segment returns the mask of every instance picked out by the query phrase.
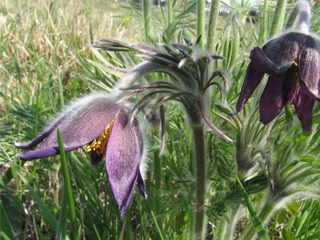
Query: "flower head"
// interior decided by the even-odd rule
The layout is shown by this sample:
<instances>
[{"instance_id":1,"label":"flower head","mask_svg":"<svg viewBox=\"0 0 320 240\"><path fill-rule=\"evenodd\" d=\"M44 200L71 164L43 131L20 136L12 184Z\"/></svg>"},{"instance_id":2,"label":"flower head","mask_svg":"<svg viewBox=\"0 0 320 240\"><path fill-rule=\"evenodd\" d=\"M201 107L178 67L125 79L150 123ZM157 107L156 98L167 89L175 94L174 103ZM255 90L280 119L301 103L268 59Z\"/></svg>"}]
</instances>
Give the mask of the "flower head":
<instances>
[{"instance_id":1,"label":"flower head","mask_svg":"<svg viewBox=\"0 0 320 240\"><path fill-rule=\"evenodd\" d=\"M260 119L262 123L267 124L280 114L281 110L289 104L293 104L298 117L302 125L303 131L310 131L312 127L312 112L315 101L320 102L320 42L317 36L308 32L308 28L310 11L310 7L308 3L304 1L300 1L297 5L300 11L298 21L299 25L296 28L286 32L268 42L261 48L257 47L252 50L250 54L251 61L248 67L236 108L237 112L241 111L247 101L260 82L265 74L269 74L268 80L260 99Z\"/></svg>"},{"instance_id":2,"label":"flower head","mask_svg":"<svg viewBox=\"0 0 320 240\"><path fill-rule=\"evenodd\" d=\"M64 145L65 151L70 151L86 145L87 150L90 154L92 164L95 165L105 157L106 170L110 186L118 207L121 218L125 214L133 194L136 182L138 182L140 192L145 197L145 190L144 181L141 174L139 166L143 151L143 140L141 131L137 120L129 121L129 109L122 105L116 103L112 100L104 95L100 94L92 94L74 103L38 137L28 144L23 145L14 143L16 147L22 149L28 149L38 145L41 141L42 143L35 150L24 152L19 156L23 160L31 160L54 155L59 154L57 135L57 128L61 133Z\"/></svg>"}]
</instances>

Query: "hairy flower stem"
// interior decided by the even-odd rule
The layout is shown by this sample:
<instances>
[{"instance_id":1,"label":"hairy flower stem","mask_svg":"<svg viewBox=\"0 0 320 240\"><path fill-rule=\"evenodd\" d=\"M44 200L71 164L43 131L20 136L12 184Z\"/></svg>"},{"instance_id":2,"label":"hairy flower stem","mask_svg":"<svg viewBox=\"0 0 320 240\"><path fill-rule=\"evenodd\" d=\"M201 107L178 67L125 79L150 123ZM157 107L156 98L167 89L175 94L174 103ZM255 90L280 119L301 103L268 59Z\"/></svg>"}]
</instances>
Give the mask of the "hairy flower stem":
<instances>
[{"instance_id":1,"label":"hairy flower stem","mask_svg":"<svg viewBox=\"0 0 320 240\"><path fill-rule=\"evenodd\" d=\"M167 14L168 20L167 25L169 28L172 22L172 4L171 0L167 0L166 2L167 6Z\"/></svg>"},{"instance_id":2,"label":"hairy flower stem","mask_svg":"<svg viewBox=\"0 0 320 240\"><path fill-rule=\"evenodd\" d=\"M228 224L227 223L227 219L226 221L225 217L221 217L217 222L217 224L215 232L215 237L214 239L218 240L222 239L226 239L225 237L227 229Z\"/></svg>"},{"instance_id":3,"label":"hairy flower stem","mask_svg":"<svg viewBox=\"0 0 320 240\"><path fill-rule=\"evenodd\" d=\"M206 171L205 156L204 133L204 127L202 123L194 124L193 123L192 128L194 136L195 153L196 161L196 193L195 226L195 239L202 239L205 231L204 222L204 210L205 188L205 176Z\"/></svg>"},{"instance_id":4,"label":"hairy flower stem","mask_svg":"<svg viewBox=\"0 0 320 240\"><path fill-rule=\"evenodd\" d=\"M208 32L207 37L207 49L211 52L215 51L214 50L215 39L217 22L218 21L219 7L220 0L213 0L211 3L210 15L209 20Z\"/></svg>"},{"instance_id":5,"label":"hairy flower stem","mask_svg":"<svg viewBox=\"0 0 320 240\"><path fill-rule=\"evenodd\" d=\"M284 13L286 8L286 0L278 0L276 7L275 12L273 19L272 25L270 30L269 37L270 38L272 37L280 31L280 27L284 17Z\"/></svg>"},{"instance_id":6,"label":"hairy flower stem","mask_svg":"<svg viewBox=\"0 0 320 240\"><path fill-rule=\"evenodd\" d=\"M143 14L144 22L145 40L147 42L151 42L152 37L151 24L151 12L150 1L148 0L143 0Z\"/></svg>"},{"instance_id":7,"label":"hairy flower stem","mask_svg":"<svg viewBox=\"0 0 320 240\"><path fill-rule=\"evenodd\" d=\"M213 240L222 240L220 239L227 240L233 240L235 231L237 225L241 215L243 215L243 210L244 208L242 204L238 204L238 205L233 207L229 209L230 213L228 211L228 218L222 216L218 219L215 230L215 234Z\"/></svg>"},{"instance_id":8,"label":"hairy flower stem","mask_svg":"<svg viewBox=\"0 0 320 240\"><path fill-rule=\"evenodd\" d=\"M268 13L267 15L268 9L268 4L269 0L264 0L264 5L263 7L264 11L264 15L262 21L261 33L261 37L260 44L264 43L267 39L267 33L268 17Z\"/></svg>"},{"instance_id":9,"label":"hairy flower stem","mask_svg":"<svg viewBox=\"0 0 320 240\"><path fill-rule=\"evenodd\" d=\"M162 184L162 164L160 156L160 151L158 150L156 150L154 154L154 175L155 187L156 187L158 192L157 192L155 200L155 211L156 215L160 215L162 210L161 195L160 191ZM160 230L162 230L162 219L161 217L157 217L157 220Z\"/></svg>"},{"instance_id":10,"label":"hairy flower stem","mask_svg":"<svg viewBox=\"0 0 320 240\"><path fill-rule=\"evenodd\" d=\"M274 210L276 209L277 203L270 199L267 194L266 200L260 212L259 217L264 226L270 218L271 218L273 213L275 212ZM257 233L253 224L251 220L245 227L242 234L241 239L245 240L249 240L254 239Z\"/></svg>"},{"instance_id":11,"label":"hairy flower stem","mask_svg":"<svg viewBox=\"0 0 320 240\"><path fill-rule=\"evenodd\" d=\"M205 31L205 0L198 0L197 3L197 36L202 36L199 42L199 47L202 49L204 49Z\"/></svg>"}]
</instances>

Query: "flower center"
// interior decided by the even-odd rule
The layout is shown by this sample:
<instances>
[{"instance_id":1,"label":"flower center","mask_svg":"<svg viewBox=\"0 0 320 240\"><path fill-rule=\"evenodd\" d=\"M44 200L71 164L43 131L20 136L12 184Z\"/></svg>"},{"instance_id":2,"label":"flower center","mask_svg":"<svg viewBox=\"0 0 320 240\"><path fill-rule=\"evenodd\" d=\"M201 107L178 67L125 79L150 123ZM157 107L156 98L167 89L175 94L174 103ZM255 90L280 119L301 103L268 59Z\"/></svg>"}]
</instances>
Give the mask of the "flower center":
<instances>
[{"instance_id":1,"label":"flower center","mask_svg":"<svg viewBox=\"0 0 320 240\"><path fill-rule=\"evenodd\" d=\"M94 152L98 155L104 154L106 151L107 144L111 133L114 121L114 118L113 118L104 130L100 136L99 136L94 140L90 143L86 145L86 151L89 152Z\"/></svg>"}]
</instances>

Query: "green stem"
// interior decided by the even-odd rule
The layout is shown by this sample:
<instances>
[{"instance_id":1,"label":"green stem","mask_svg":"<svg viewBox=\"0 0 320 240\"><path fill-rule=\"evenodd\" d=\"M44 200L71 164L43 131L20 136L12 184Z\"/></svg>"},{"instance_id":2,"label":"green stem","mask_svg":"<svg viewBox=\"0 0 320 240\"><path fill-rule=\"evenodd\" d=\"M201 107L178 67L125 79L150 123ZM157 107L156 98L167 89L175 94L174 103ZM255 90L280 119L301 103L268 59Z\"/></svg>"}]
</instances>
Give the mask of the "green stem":
<instances>
[{"instance_id":1,"label":"green stem","mask_svg":"<svg viewBox=\"0 0 320 240\"><path fill-rule=\"evenodd\" d=\"M227 210L231 211L230 212L228 219L224 218L226 217L221 217L217 222L217 226L215 232L214 240L219 240L221 239L226 240L230 240L235 239L235 230L243 211L243 206L242 204L238 204L238 205Z\"/></svg>"},{"instance_id":2,"label":"green stem","mask_svg":"<svg viewBox=\"0 0 320 240\"><path fill-rule=\"evenodd\" d=\"M151 12L150 1L148 0L143 0L143 12L144 22L145 40L147 42L151 42L152 37L151 24Z\"/></svg>"},{"instance_id":3,"label":"green stem","mask_svg":"<svg viewBox=\"0 0 320 240\"><path fill-rule=\"evenodd\" d=\"M264 226L265 224L266 226L267 221L271 218L273 214L275 209L276 209L277 203L273 201L268 197L266 197L267 201L266 199L265 203L260 212L259 217ZM245 227L242 234L241 239L245 240L249 240L254 239L257 233L254 226L252 221L250 221Z\"/></svg>"},{"instance_id":4,"label":"green stem","mask_svg":"<svg viewBox=\"0 0 320 240\"><path fill-rule=\"evenodd\" d=\"M208 32L207 39L207 48L210 52L214 52L215 42L216 29L218 18L219 10L219 6L220 0L214 0L211 2L211 6L209 20Z\"/></svg>"},{"instance_id":5,"label":"green stem","mask_svg":"<svg viewBox=\"0 0 320 240\"><path fill-rule=\"evenodd\" d=\"M172 4L171 0L167 0L166 3L167 5L167 9L168 13L167 11L168 23L168 28L169 28L172 22Z\"/></svg>"},{"instance_id":6,"label":"green stem","mask_svg":"<svg viewBox=\"0 0 320 240\"><path fill-rule=\"evenodd\" d=\"M224 239L228 240L232 240L235 238L234 236L236 228L237 225L240 219L241 213L243 208L242 204L238 204L238 206L233 208L231 208L231 213L229 218L227 222L228 223L227 228L226 234Z\"/></svg>"},{"instance_id":7,"label":"green stem","mask_svg":"<svg viewBox=\"0 0 320 240\"><path fill-rule=\"evenodd\" d=\"M205 30L205 0L198 0L197 3L197 37L201 35L202 36L199 42L199 44L200 48L204 48Z\"/></svg>"},{"instance_id":8,"label":"green stem","mask_svg":"<svg viewBox=\"0 0 320 240\"><path fill-rule=\"evenodd\" d=\"M215 235L214 239L218 240L223 239L225 239L226 232L227 220L226 221L225 217L221 217L217 222L217 226L216 228Z\"/></svg>"},{"instance_id":9,"label":"green stem","mask_svg":"<svg viewBox=\"0 0 320 240\"><path fill-rule=\"evenodd\" d=\"M203 239L205 230L204 223L204 210L205 188L205 177L206 173L205 154L204 133L203 124L193 124L192 128L194 136L195 153L196 161L196 198L195 221L195 239Z\"/></svg>"},{"instance_id":10,"label":"green stem","mask_svg":"<svg viewBox=\"0 0 320 240\"><path fill-rule=\"evenodd\" d=\"M161 159L159 156L159 150L156 150L154 154L154 173L155 187L157 188L157 192L155 200L155 211L156 215L160 215L162 211L162 206L160 192L162 185L162 166ZM157 221L159 226L159 229L162 230L162 221L161 217L157 217Z\"/></svg>"},{"instance_id":11,"label":"green stem","mask_svg":"<svg viewBox=\"0 0 320 240\"><path fill-rule=\"evenodd\" d=\"M276 7L274 16L272 24L269 35L269 38L273 37L274 35L278 33L282 22L283 22L284 14L286 7L286 0L278 0Z\"/></svg>"},{"instance_id":12,"label":"green stem","mask_svg":"<svg viewBox=\"0 0 320 240\"><path fill-rule=\"evenodd\" d=\"M81 238L78 235L78 225L76 221L76 216L74 204L74 199L72 193L71 181L70 180L68 168L65 151L64 150L62 138L59 129L57 129L57 133L59 148L61 158L61 162L63 173L64 178L65 188L67 195L68 204L70 215L71 224L72 228L73 238L77 240Z\"/></svg>"},{"instance_id":13,"label":"green stem","mask_svg":"<svg viewBox=\"0 0 320 240\"><path fill-rule=\"evenodd\" d=\"M268 4L269 0L264 0L264 14L262 22L262 32L261 37L260 44L265 42L267 39L267 33L268 17Z\"/></svg>"}]
</instances>

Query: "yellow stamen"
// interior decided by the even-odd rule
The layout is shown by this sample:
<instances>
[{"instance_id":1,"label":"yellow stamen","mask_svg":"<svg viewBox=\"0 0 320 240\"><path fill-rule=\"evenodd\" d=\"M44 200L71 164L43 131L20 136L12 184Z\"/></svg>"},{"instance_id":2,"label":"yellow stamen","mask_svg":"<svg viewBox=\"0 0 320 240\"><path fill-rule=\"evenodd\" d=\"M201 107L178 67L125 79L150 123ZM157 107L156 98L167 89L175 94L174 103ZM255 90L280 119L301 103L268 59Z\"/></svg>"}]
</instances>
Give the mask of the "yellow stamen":
<instances>
[{"instance_id":1,"label":"yellow stamen","mask_svg":"<svg viewBox=\"0 0 320 240\"><path fill-rule=\"evenodd\" d=\"M91 144L87 144L86 147L86 151L89 152L94 151L98 155L104 154L106 151L107 144L111 133L114 121L114 119L112 119L112 120L105 129L100 136L95 139Z\"/></svg>"}]
</instances>

